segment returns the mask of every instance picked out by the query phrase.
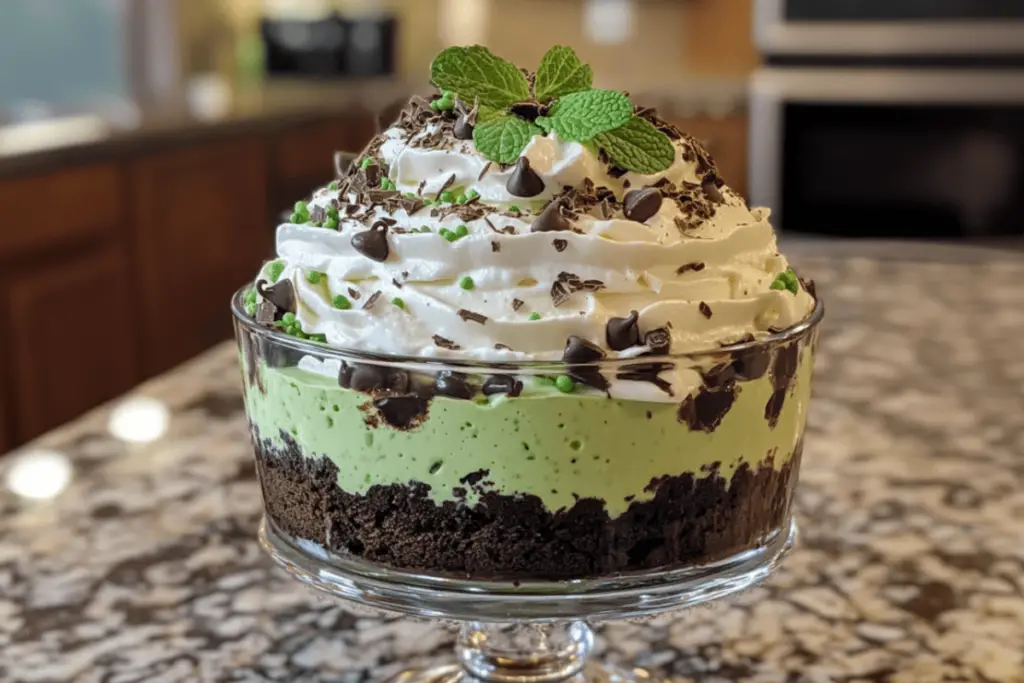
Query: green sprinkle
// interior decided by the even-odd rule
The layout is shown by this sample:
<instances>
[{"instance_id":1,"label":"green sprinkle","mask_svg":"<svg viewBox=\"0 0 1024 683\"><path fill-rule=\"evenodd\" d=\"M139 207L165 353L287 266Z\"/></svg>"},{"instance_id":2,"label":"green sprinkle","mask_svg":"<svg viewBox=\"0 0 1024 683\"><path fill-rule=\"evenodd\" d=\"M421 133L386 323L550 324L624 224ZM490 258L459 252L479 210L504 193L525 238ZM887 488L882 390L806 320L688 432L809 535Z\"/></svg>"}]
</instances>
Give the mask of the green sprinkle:
<instances>
[{"instance_id":1,"label":"green sprinkle","mask_svg":"<svg viewBox=\"0 0 1024 683\"><path fill-rule=\"evenodd\" d=\"M326 343L327 339L325 334L321 334L317 333L319 334L314 334L308 335L308 339L315 342Z\"/></svg>"},{"instance_id":2,"label":"green sprinkle","mask_svg":"<svg viewBox=\"0 0 1024 683\"><path fill-rule=\"evenodd\" d=\"M462 205L466 204L468 200L467 196L464 194L460 194L456 197L455 201L457 204Z\"/></svg>"},{"instance_id":3,"label":"green sprinkle","mask_svg":"<svg viewBox=\"0 0 1024 683\"><path fill-rule=\"evenodd\" d=\"M459 236L455 233L445 228L442 228L440 233L443 238L449 242L453 242L457 240Z\"/></svg>"},{"instance_id":4,"label":"green sprinkle","mask_svg":"<svg viewBox=\"0 0 1024 683\"><path fill-rule=\"evenodd\" d=\"M304 214L308 214L309 212L308 204L304 201L299 201L295 202L294 209L295 213Z\"/></svg>"},{"instance_id":5,"label":"green sprinkle","mask_svg":"<svg viewBox=\"0 0 1024 683\"><path fill-rule=\"evenodd\" d=\"M541 314L537 313L538 312L534 312L529 315L529 320L534 321L539 320L542 318Z\"/></svg>"},{"instance_id":6,"label":"green sprinkle","mask_svg":"<svg viewBox=\"0 0 1024 683\"><path fill-rule=\"evenodd\" d=\"M404 301L400 297L396 297L391 300L392 304L401 309L405 310L406 306Z\"/></svg>"},{"instance_id":7,"label":"green sprinkle","mask_svg":"<svg viewBox=\"0 0 1024 683\"><path fill-rule=\"evenodd\" d=\"M773 281L770 286L770 289L775 290L787 290L787 284L782 280L780 276Z\"/></svg>"},{"instance_id":8,"label":"green sprinkle","mask_svg":"<svg viewBox=\"0 0 1024 683\"><path fill-rule=\"evenodd\" d=\"M454 198L452 192L447 190L440 193L439 198L440 203L452 203Z\"/></svg>"},{"instance_id":9,"label":"green sprinkle","mask_svg":"<svg viewBox=\"0 0 1024 683\"><path fill-rule=\"evenodd\" d=\"M338 181L333 181L329 183L328 188L330 190L338 190L340 186Z\"/></svg>"},{"instance_id":10,"label":"green sprinkle","mask_svg":"<svg viewBox=\"0 0 1024 683\"><path fill-rule=\"evenodd\" d=\"M386 190L395 190L396 188L395 184L386 176L381 179L381 189Z\"/></svg>"},{"instance_id":11,"label":"green sprinkle","mask_svg":"<svg viewBox=\"0 0 1024 683\"><path fill-rule=\"evenodd\" d=\"M424 225L419 228L419 232L422 233L428 233L432 232L429 226Z\"/></svg>"},{"instance_id":12,"label":"green sprinkle","mask_svg":"<svg viewBox=\"0 0 1024 683\"><path fill-rule=\"evenodd\" d=\"M480 196L478 192L474 189L469 189L466 193L467 200L470 200Z\"/></svg>"},{"instance_id":13,"label":"green sprinkle","mask_svg":"<svg viewBox=\"0 0 1024 683\"><path fill-rule=\"evenodd\" d=\"M329 205L326 209L326 214L328 217L339 218L339 210L335 207L333 205Z\"/></svg>"},{"instance_id":14,"label":"green sprinkle","mask_svg":"<svg viewBox=\"0 0 1024 683\"><path fill-rule=\"evenodd\" d=\"M470 276L463 276L459 281L459 287L467 291L473 290L475 288L475 284L473 280Z\"/></svg>"},{"instance_id":15,"label":"green sprinkle","mask_svg":"<svg viewBox=\"0 0 1024 683\"><path fill-rule=\"evenodd\" d=\"M431 206L435 203L434 200L427 198L423 198L424 205L427 206Z\"/></svg>"},{"instance_id":16,"label":"green sprinkle","mask_svg":"<svg viewBox=\"0 0 1024 683\"><path fill-rule=\"evenodd\" d=\"M456 236L460 238L464 237L468 235L468 229L466 225L458 225L455 231Z\"/></svg>"},{"instance_id":17,"label":"green sprinkle","mask_svg":"<svg viewBox=\"0 0 1024 683\"><path fill-rule=\"evenodd\" d=\"M405 194L404 192L404 197L412 199L416 199L417 197L416 193L410 192L406 192Z\"/></svg>"},{"instance_id":18,"label":"green sprinkle","mask_svg":"<svg viewBox=\"0 0 1024 683\"><path fill-rule=\"evenodd\" d=\"M290 217L290 222L294 224L302 224L306 223L309 219L308 215L305 215L297 213L292 213Z\"/></svg>"},{"instance_id":19,"label":"green sprinkle","mask_svg":"<svg viewBox=\"0 0 1024 683\"><path fill-rule=\"evenodd\" d=\"M351 308L351 304L348 298L343 295L335 295L332 299L332 304L336 309L343 310L347 310Z\"/></svg>"},{"instance_id":20,"label":"green sprinkle","mask_svg":"<svg viewBox=\"0 0 1024 683\"><path fill-rule=\"evenodd\" d=\"M339 221L338 217L334 216L328 216L324 222L322 226L323 227L328 229L337 230L339 226Z\"/></svg>"},{"instance_id":21,"label":"green sprinkle","mask_svg":"<svg viewBox=\"0 0 1024 683\"><path fill-rule=\"evenodd\" d=\"M779 274L771 284L769 289L776 290L787 290L796 295L799 291L799 281L794 271L790 267L787 270Z\"/></svg>"},{"instance_id":22,"label":"green sprinkle","mask_svg":"<svg viewBox=\"0 0 1024 683\"><path fill-rule=\"evenodd\" d=\"M575 383L573 379L565 375L559 375L555 381L555 386L560 392L568 394L573 392L575 388Z\"/></svg>"},{"instance_id":23,"label":"green sprinkle","mask_svg":"<svg viewBox=\"0 0 1024 683\"><path fill-rule=\"evenodd\" d=\"M370 165L374 163L374 159L371 157L367 157L362 160L360 167L362 169L366 169Z\"/></svg>"},{"instance_id":24,"label":"green sprinkle","mask_svg":"<svg viewBox=\"0 0 1024 683\"><path fill-rule=\"evenodd\" d=\"M516 205L511 205L508 207L508 211L517 213L520 212L520 208Z\"/></svg>"},{"instance_id":25,"label":"green sprinkle","mask_svg":"<svg viewBox=\"0 0 1024 683\"><path fill-rule=\"evenodd\" d=\"M284 263L281 261L274 261L269 264L268 269L268 275L271 281L276 283L282 274L285 267Z\"/></svg>"},{"instance_id":26,"label":"green sprinkle","mask_svg":"<svg viewBox=\"0 0 1024 683\"><path fill-rule=\"evenodd\" d=\"M243 297L243 304L247 314L250 316L254 316L257 308L257 292L254 287L250 287L245 293Z\"/></svg>"},{"instance_id":27,"label":"green sprinkle","mask_svg":"<svg viewBox=\"0 0 1024 683\"><path fill-rule=\"evenodd\" d=\"M322 272L314 271L309 271L306 276L307 281L311 284L316 284L320 283L323 276Z\"/></svg>"},{"instance_id":28,"label":"green sprinkle","mask_svg":"<svg viewBox=\"0 0 1024 683\"><path fill-rule=\"evenodd\" d=\"M555 386L556 380L553 378L546 376L537 376L533 378L536 385L544 387L548 387Z\"/></svg>"},{"instance_id":29,"label":"green sprinkle","mask_svg":"<svg viewBox=\"0 0 1024 683\"><path fill-rule=\"evenodd\" d=\"M297 322L295 314L290 312L286 312L282 317L280 322L287 326L291 326L297 324Z\"/></svg>"}]
</instances>

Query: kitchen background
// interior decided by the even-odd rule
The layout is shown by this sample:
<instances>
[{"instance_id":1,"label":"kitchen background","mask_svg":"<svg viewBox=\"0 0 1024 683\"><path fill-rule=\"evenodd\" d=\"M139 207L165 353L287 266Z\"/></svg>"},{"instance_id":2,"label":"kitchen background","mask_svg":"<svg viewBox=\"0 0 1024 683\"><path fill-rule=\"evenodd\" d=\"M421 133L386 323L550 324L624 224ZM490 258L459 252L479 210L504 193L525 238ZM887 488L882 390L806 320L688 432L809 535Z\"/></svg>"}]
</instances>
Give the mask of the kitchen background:
<instances>
[{"instance_id":1,"label":"kitchen background","mask_svg":"<svg viewBox=\"0 0 1024 683\"><path fill-rule=\"evenodd\" d=\"M599 87L624 89L709 145L728 183L756 203L772 206L784 235L866 236L981 241L1016 247L1024 230L1024 89L1019 11L1012 3L988 3L989 17L971 3L943 0L941 21L930 25L916 2L886 3L877 16L858 15L853 3L837 3L832 16L815 16L817 4L717 0L4 0L0 10L0 151L0 326L0 452L4 452L230 337L229 296L272 251L273 227L281 211L332 175L332 151L359 149L377 129L379 115L414 92L426 92L429 59L447 44L481 43L518 64L534 65L550 44L569 44L594 67ZM128 430L146 421L127 415Z\"/></svg>"}]
</instances>

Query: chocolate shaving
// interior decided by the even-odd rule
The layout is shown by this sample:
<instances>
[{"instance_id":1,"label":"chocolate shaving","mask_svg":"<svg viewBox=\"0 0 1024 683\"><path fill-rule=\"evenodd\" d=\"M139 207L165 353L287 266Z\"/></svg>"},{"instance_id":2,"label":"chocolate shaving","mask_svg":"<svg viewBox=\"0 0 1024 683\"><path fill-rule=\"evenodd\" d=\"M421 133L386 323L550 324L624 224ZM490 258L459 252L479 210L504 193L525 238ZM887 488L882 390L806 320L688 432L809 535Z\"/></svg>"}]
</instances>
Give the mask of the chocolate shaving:
<instances>
[{"instance_id":1,"label":"chocolate shaving","mask_svg":"<svg viewBox=\"0 0 1024 683\"><path fill-rule=\"evenodd\" d=\"M382 294L381 290L377 290L367 299L362 308L364 310L368 310L372 308Z\"/></svg>"},{"instance_id":2,"label":"chocolate shaving","mask_svg":"<svg viewBox=\"0 0 1024 683\"><path fill-rule=\"evenodd\" d=\"M321 206L314 206L310 213L310 220L314 223L319 223L323 222L326 218L326 213L325 209Z\"/></svg>"},{"instance_id":3,"label":"chocolate shaving","mask_svg":"<svg viewBox=\"0 0 1024 683\"><path fill-rule=\"evenodd\" d=\"M706 302L702 301L699 304L699 310L704 317L710 319L713 314L711 308Z\"/></svg>"},{"instance_id":4,"label":"chocolate shaving","mask_svg":"<svg viewBox=\"0 0 1024 683\"><path fill-rule=\"evenodd\" d=\"M483 179L483 178L488 172L492 166L492 162L488 161L483 168L478 176L477 180L479 181Z\"/></svg>"},{"instance_id":5,"label":"chocolate shaving","mask_svg":"<svg viewBox=\"0 0 1024 683\"><path fill-rule=\"evenodd\" d=\"M517 312L525 303L525 302L515 297L512 301L513 310Z\"/></svg>"},{"instance_id":6,"label":"chocolate shaving","mask_svg":"<svg viewBox=\"0 0 1024 683\"><path fill-rule=\"evenodd\" d=\"M350 286L347 290L350 297L354 300L358 300L362 297L360 291Z\"/></svg>"},{"instance_id":7,"label":"chocolate shaving","mask_svg":"<svg viewBox=\"0 0 1024 683\"><path fill-rule=\"evenodd\" d=\"M441 187L436 193L435 200L440 201L440 195L453 185L456 179L456 176L453 172L446 180Z\"/></svg>"},{"instance_id":8,"label":"chocolate shaving","mask_svg":"<svg viewBox=\"0 0 1024 683\"><path fill-rule=\"evenodd\" d=\"M295 313L297 309L296 306L296 298L294 286L290 279L285 279L267 287L267 280L261 280L256 283L256 288L261 297L274 305L278 311Z\"/></svg>"},{"instance_id":9,"label":"chocolate shaving","mask_svg":"<svg viewBox=\"0 0 1024 683\"><path fill-rule=\"evenodd\" d=\"M550 291L554 306L557 307L564 303L575 293L580 291L597 292L605 288L605 284L602 281L594 279L583 281L576 275L568 272L561 272L552 286Z\"/></svg>"},{"instance_id":10,"label":"chocolate shaving","mask_svg":"<svg viewBox=\"0 0 1024 683\"><path fill-rule=\"evenodd\" d=\"M500 243L496 240L492 240L491 243L491 248L492 252L500 252L501 247Z\"/></svg>"},{"instance_id":11,"label":"chocolate shaving","mask_svg":"<svg viewBox=\"0 0 1024 683\"><path fill-rule=\"evenodd\" d=\"M390 200L400 198L401 194L396 190L384 190L374 189L368 191L368 198L372 204L384 204Z\"/></svg>"},{"instance_id":12,"label":"chocolate shaving","mask_svg":"<svg viewBox=\"0 0 1024 683\"><path fill-rule=\"evenodd\" d=\"M501 343L496 343L493 347L497 350L503 350L510 351L514 350L509 346Z\"/></svg>"},{"instance_id":13,"label":"chocolate shaving","mask_svg":"<svg viewBox=\"0 0 1024 683\"><path fill-rule=\"evenodd\" d=\"M464 321L472 321L481 324L485 324L488 319L486 316L469 310L459 308L456 314Z\"/></svg>"},{"instance_id":14,"label":"chocolate shaving","mask_svg":"<svg viewBox=\"0 0 1024 683\"><path fill-rule=\"evenodd\" d=\"M461 348L459 345L450 340L435 334L432 338L435 345L448 350L460 350Z\"/></svg>"},{"instance_id":15,"label":"chocolate shaving","mask_svg":"<svg viewBox=\"0 0 1024 683\"><path fill-rule=\"evenodd\" d=\"M689 272L697 272L701 271L705 269L705 262L690 262L692 263L685 264L677 269L676 273L680 275Z\"/></svg>"},{"instance_id":16,"label":"chocolate shaving","mask_svg":"<svg viewBox=\"0 0 1024 683\"><path fill-rule=\"evenodd\" d=\"M404 286L396 279L398 278L392 278L392 284L397 288L401 289Z\"/></svg>"},{"instance_id":17,"label":"chocolate shaving","mask_svg":"<svg viewBox=\"0 0 1024 683\"><path fill-rule=\"evenodd\" d=\"M382 177L382 172L380 166L375 163L371 163L363 170L366 180L367 187L377 187L380 185Z\"/></svg>"},{"instance_id":18,"label":"chocolate shaving","mask_svg":"<svg viewBox=\"0 0 1024 683\"><path fill-rule=\"evenodd\" d=\"M422 199L418 198L404 197L404 196L400 198L398 203L400 208L404 209L410 217L425 207L426 205Z\"/></svg>"},{"instance_id":19,"label":"chocolate shaving","mask_svg":"<svg viewBox=\"0 0 1024 683\"><path fill-rule=\"evenodd\" d=\"M552 243L554 247L557 252L561 252L565 250L568 245L568 241L564 239L555 239Z\"/></svg>"}]
</instances>

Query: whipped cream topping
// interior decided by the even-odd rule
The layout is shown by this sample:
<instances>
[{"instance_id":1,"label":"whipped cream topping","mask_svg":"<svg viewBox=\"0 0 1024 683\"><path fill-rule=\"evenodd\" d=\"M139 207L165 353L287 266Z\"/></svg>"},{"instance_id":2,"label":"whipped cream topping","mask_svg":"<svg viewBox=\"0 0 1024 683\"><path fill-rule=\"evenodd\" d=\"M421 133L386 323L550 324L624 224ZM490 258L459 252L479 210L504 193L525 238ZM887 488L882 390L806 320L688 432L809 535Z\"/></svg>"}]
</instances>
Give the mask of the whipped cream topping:
<instances>
[{"instance_id":1,"label":"whipped cream topping","mask_svg":"<svg viewBox=\"0 0 1024 683\"><path fill-rule=\"evenodd\" d=\"M703 185L714 165L695 141L685 135L673 141L677 158L668 170L653 176L617 173L587 145L559 140L554 134L534 137L523 153L546 186L540 195L527 199L512 196L505 186L514 169L489 163L468 140L432 147L423 142L438 135L434 123L414 133L394 126L369 146L398 191L432 199L447 187L478 194L476 217L466 220L445 204L399 208L376 205L357 217L346 217L345 204L355 198L324 187L308 203L312 213L333 205L342 207L338 231L296 223L279 226L276 238L277 255L285 267L279 278L292 280L297 298L297 316L306 334L324 334L330 346L379 353L489 361L560 360L570 334L605 347L609 358L635 356L650 350L642 345L615 353L606 344L607 321L638 311L640 334L667 327L673 354L709 349L798 323L810 313L815 301L801 286L797 294L769 287L789 265L778 251L767 209L749 209L741 197L723 185L717 194ZM604 195L603 207L576 205L569 231L531 232L531 225L546 204L574 188ZM626 219L621 202L627 192L657 185L683 192L665 197L656 213L642 222ZM673 399L647 382L613 382L612 396L676 401L700 381L695 372L685 376L663 377L679 389ZM352 237L380 219L388 220L388 259L379 263L353 248ZM439 234L443 228L455 232L462 225L467 235L451 242ZM346 297L352 305L343 311L332 303L337 294ZM326 274L314 283L307 277L311 270ZM257 279L267 279L268 265Z\"/></svg>"}]
</instances>

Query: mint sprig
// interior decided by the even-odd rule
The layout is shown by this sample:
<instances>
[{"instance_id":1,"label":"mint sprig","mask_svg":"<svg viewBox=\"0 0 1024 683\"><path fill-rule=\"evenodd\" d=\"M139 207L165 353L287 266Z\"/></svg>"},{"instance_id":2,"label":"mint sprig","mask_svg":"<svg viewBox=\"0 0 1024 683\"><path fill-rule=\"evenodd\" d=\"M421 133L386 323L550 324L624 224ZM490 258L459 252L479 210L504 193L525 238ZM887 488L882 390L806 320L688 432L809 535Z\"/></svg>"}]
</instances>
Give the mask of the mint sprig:
<instances>
[{"instance_id":1,"label":"mint sprig","mask_svg":"<svg viewBox=\"0 0 1024 683\"><path fill-rule=\"evenodd\" d=\"M544 56L537 71L534 88L536 100L542 104L572 93L589 90L592 86L593 73L590 66L582 63L571 48L564 46L552 46Z\"/></svg>"},{"instance_id":2,"label":"mint sprig","mask_svg":"<svg viewBox=\"0 0 1024 683\"><path fill-rule=\"evenodd\" d=\"M648 121L638 116L631 116L625 124L612 130L600 133L593 139L608 155L615 164L629 171L645 175L655 174L670 167L674 161L676 152L671 140Z\"/></svg>"},{"instance_id":3,"label":"mint sprig","mask_svg":"<svg viewBox=\"0 0 1024 683\"><path fill-rule=\"evenodd\" d=\"M483 46L449 47L437 56L431 65L431 79L440 89L452 91L464 101L471 102L478 100L480 104L501 109L529 98L530 88L526 77L515 65L495 55Z\"/></svg>"},{"instance_id":4,"label":"mint sprig","mask_svg":"<svg viewBox=\"0 0 1024 683\"><path fill-rule=\"evenodd\" d=\"M487 159L504 164L514 164L534 135L554 132L563 140L580 142L593 151L603 149L613 162L629 171L649 175L666 170L675 161L675 149L669 137L646 120L634 115L634 107L626 95L616 91L592 89L592 69L581 62L570 47L554 46L543 57L531 89L527 76L513 64L495 55L482 46L446 48L431 65L431 78L449 100L456 98L464 103L473 103L478 112L473 138L477 148Z\"/></svg>"},{"instance_id":5,"label":"mint sprig","mask_svg":"<svg viewBox=\"0 0 1024 683\"><path fill-rule=\"evenodd\" d=\"M523 119L511 114L504 114L477 125L474 130L473 138L478 150L489 159L504 164L514 164L533 136L543 133L539 127Z\"/></svg>"},{"instance_id":6,"label":"mint sprig","mask_svg":"<svg viewBox=\"0 0 1024 683\"><path fill-rule=\"evenodd\" d=\"M601 133L615 129L625 124L633 114L633 106L626 95L616 91L592 89L586 91L568 94L561 98L552 106L549 117L538 117L543 122L538 125L552 128L563 140L583 142L591 140Z\"/></svg>"}]
</instances>

